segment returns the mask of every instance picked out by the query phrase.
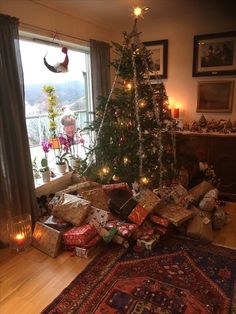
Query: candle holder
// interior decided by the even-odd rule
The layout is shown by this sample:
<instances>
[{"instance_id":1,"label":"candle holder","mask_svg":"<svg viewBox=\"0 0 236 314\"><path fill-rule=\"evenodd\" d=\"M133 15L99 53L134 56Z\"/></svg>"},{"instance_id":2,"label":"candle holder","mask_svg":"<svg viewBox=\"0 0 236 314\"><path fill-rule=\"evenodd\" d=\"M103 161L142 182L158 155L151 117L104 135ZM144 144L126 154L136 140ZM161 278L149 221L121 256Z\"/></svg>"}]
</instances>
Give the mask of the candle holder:
<instances>
[{"instance_id":1,"label":"candle holder","mask_svg":"<svg viewBox=\"0 0 236 314\"><path fill-rule=\"evenodd\" d=\"M24 215L22 216L18 216L12 217L10 223L8 224L9 238L9 243L10 249L14 250L18 252L25 250L31 243L32 238L32 234L31 219L30 215Z\"/></svg>"}]
</instances>

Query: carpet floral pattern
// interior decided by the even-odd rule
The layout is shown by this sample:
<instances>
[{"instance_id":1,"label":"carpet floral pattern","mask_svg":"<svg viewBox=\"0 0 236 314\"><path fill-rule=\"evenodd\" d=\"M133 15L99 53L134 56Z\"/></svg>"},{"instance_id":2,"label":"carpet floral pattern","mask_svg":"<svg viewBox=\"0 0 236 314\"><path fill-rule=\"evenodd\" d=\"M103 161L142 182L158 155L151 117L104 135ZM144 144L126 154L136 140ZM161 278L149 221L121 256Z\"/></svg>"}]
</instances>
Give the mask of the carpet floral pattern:
<instances>
[{"instance_id":1,"label":"carpet floral pattern","mask_svg":"<svg viewBox=\"0 0 236 314\"><path fill-rule=\"evenodd\" d=\"M131 249L127 251L116 246L107 249L94 260L42 313L66 314L73 313L87 314L91 313L102 314L124 314L132 313L137 314L162 313L167 314L171 313L202 314L212 313L217 314L234 313L234 296L236 269L236 252L231 250L186 240L169 239L161 242L153 251L146 251L138 253Z\"/></svg>"}]
</instances>

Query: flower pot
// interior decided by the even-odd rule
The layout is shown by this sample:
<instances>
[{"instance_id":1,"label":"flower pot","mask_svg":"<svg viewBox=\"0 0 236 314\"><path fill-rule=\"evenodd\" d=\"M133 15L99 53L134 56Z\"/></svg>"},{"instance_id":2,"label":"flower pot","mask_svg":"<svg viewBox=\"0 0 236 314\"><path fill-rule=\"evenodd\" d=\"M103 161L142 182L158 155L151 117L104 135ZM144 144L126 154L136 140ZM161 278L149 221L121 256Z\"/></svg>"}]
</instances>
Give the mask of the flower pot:
<instances>
[{"instance_id":1,"label":"flower pot","mask_svg":"<svg viewBox=\"0 0 236 314\"><path fill-rule=\"evenodd\" d=\"M71 159L70 161L70 165L73 170L75 170L79 168L80 164L80 159Z\"/></svg>"},{"instance_id":2,"label":"flower pot","mask_svg":"<svg viewBox=\"0 0 236 314\"><path fill-rule=\"evenodd\" d=\"M56 165L57 169L57 171L59 174L63 174L66 173L67 167L66 163L62 164L58 164Z\"/></svg>"},{"instance_id":3,"label":"flower pot","mask_svg":"<svg viewBox=\"0 0 236 314\"><path fill-rule=\"evenodd\" d=\"M48 171L41 172L42 178L43 183L49 182L50 180L50 170L46 170Z\"/></svg>"}]
</instances>

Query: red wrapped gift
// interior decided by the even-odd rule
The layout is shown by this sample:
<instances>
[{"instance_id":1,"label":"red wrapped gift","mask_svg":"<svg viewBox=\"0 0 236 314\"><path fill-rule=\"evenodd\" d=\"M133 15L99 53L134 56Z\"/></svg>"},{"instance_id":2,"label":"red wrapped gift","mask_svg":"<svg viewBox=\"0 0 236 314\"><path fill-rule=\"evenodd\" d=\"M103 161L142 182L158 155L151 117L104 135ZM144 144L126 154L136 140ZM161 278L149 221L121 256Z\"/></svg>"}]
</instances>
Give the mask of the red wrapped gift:
<instances>
[{"instance_id":1,"label":"red wrapped gift","mask_svg":"<svg viewBox=\"0 0 236 314\"><path fill-rule=\"evenodd\" d=\"M79 246L83 246L87 244L97 233L96 228L91 224L87 224L77 227L75 227L66 232L63 236L64 244L66 245Z\"/></svg>"},{"instance_id":2,"label":"red wrapped gift","mask_svg":"<svg viewBox=\"0 0 236 314\"><path fill-rule=\"evenodd\" d=\"M140 226L143 222L149 213L148 212L145 208L138 204L137 204L135 208L132 211L128 217L129 220Z\"/></svg>"},{"instance_id":3,"label":"red wrapped gift","mask_svg":"<svg viewBox=\"0 0 236 314\"><path fill-rule=\"evenodd\" d=\"M168 227L169 226L169 222L168 219L162 218L157 215L154 214L150 215L151 222L152 221L158 225L165 227Z\"/></svg>"},{"instance_id":4,"label":"red wrapped gift","mask_svg":"<svg viewBox=\"0 0 236 314\"><path fill-rule=\"evenodd\" d=\"M114 227L118 230L118 234L126 238L130 237L133 233L133 232L137 230L138 226L139 225L123 222L125 221L113 220L108 222L107 222L105 227L108 229L112 229L110 228Z\"/></svg>"}]
</instances>

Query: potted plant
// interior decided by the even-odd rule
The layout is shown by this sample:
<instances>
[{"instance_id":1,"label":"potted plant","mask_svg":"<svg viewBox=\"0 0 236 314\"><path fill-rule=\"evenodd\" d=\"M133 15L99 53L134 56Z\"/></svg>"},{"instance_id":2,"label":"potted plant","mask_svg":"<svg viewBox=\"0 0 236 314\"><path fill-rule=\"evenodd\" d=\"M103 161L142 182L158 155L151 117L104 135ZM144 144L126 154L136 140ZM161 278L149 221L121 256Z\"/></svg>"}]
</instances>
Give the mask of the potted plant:
<instances>
[{"instance_id":1,"label":"potted plant","mask_svg":"<svg viewBox=\"0 0 236 314\"><path fill-rule=\"evenodd\" d=\"M35 157L32 162L32 164L33 176L37 184L39 183L37 181L40 177L39 170L37 164L37 157Z\"/></svg>"},{"instance_id":2,"label":"potted plant","mask_svg":"<svg viewBox=\"0 0 236 314\"><path fill-rule=\"evenodd\" d=\"M67 168L67 165L69 169L69 163L67 157L67 156L69 157L71 153L71 147L73 140L71 137L61 133L58 137L60 145L59 149L55 150L57 151L56 158L56 163L57 169L60 174L64 174L66 172Z\"/></svg>"},{"instance_id":3,"label":"potted plant","mask_svg":"<svg viewBox=\"0 0 236 314\"><path fill-rule=\"evenodd\" d=\"M39 170L41 174L43 182L45 183L50 181L50 170L48 166L48 163L47 158L42 158L41 163L41 168Z\"/></svg>"},{"instance_id":4,"label":"potted plant","mask_svg":"<svg viewBox=\"0 0 236 314\"><path fill-rule=\"evenodd\" d=\"M59 116L58 107L57 95L56 95L54 87L50 85L44 85L43 88L43 92L47 95L48 107L49 130L50 134L50 142L52 145L53 149L58 149L60 144L59 143L56 132L57 128L57 123L56 118Z\"/></svg>"}]
</instances>

